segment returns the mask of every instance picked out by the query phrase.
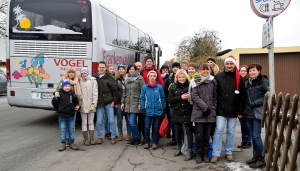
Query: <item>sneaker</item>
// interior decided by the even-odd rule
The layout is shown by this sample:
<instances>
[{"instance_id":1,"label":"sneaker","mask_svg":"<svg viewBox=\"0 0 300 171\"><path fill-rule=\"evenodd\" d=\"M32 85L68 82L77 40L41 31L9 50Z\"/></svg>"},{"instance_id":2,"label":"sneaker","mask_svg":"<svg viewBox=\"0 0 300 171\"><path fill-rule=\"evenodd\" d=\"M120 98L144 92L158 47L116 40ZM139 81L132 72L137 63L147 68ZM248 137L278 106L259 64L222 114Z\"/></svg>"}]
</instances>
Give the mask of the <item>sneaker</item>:
<instances>
[{"instance_id":1,"label":"sneaker","mask_svg":"<svg viewBox=\"0 0 300 171\"><path fill-rule=\"evenodd\" d=\"M70 146L70 148L74 150L78 150L78 147L73 143L71 143Z\"/></svg>"},{"instance_id":2,"label":"sneaker","mask_svg":"<svg viewBox=\"0 0 300 171\"><path fill-rule=\"evenodd\" d=\"M64 151L66 148L66 144L64 143L62 143L58 150L60 151Z\"/></svg>"},{"instance_id":3,"label":"sneaker","mask_svg":"<svg viewBox=\"0 0 300 171\"><path fill-rule=\"evenodd\" d=\"M229 162L233 161L233 158L231 154L226 154L225 157L225 159Z\"/></svg>"},{"instance_id":4,"label":"sneaker","mask_svg":"<svg viewBox=\"0 0 300 171\"><path fill-rule=\"evenodd\" d=\"M247 142L241 142L241 144L236 147L241 148L246 145L247 145Z\"/></svg>"},{"instance_id":5,"label":"sneaker","mask_svg":"<svg viewBox=\"0 0 300 171\"><path fill-rule=\"evenodd\" d=\"M214 156L212 157L210 162L213 163L217 163L218 159L218 157L216 156Z\"/></svg>"},{"instance_id":6,"label":"sneaker","mask_svg":"<svg viewBox=\"0 0 300 171\"><path fill-rule=\"evenodd\" d=\"M133 138L132 137L131 141L126 144L128 146L130 146L134 143L135 139Z\"/></svg>"},{"instance_id":7,"label":"sneaker","mask_svg":"<svg viewBox=\"0 0 300 171\"><path fill-rule=\"evenodd\" d=\"M171 141L167 143L167 146L173 146L177 145L177 143L173 141Z\"/></svg>"},{"instance_id":8,"label":"sneaker","mask_svg":"<svg viewBox=\"0 0 300 171\"><path fill-rule=\"evenodd\" d=\"M151 146L149 144L145 144L144 147L144 149L147 149Z\"/></svg>"},{"instance_id":9,"label":"sneaker","mask_svg":"<svg viewBox=\"0 0 300 171\"><path fill-rule=\"evenodd\" d=\"M70 145L69 138L66 138L66 147L70 147L68 146Z\"/></svg>"},{"instance_id":10,"label":"sneaker","mask_svg":"<svg viewBox=\"0 0 300 171\"><path fill-rule=\"evenodd\" d=\"M133 146L140 146L141 144L141 143L140 139L135 139L135 141L130 145Z\"/></svg>"},{"instance_id":11,"label":"sneaker","mask_svg":"<svg viewBox=\"0 0 300 171\"><path fill-rule=\"evenodd\" d=\"M152 147L153 150L156 150L158 148L157 144L153 144Z\"/></svg>"},{"instance_id":12,"label":"sneaker","mask_svg":"<svg viewBox=\"0 0 300 171\"><path fill-rule=\"evenodd\" d=\"M252 146L252 142L248 142L248 147L251 148Z\"/></svg>"}]
</instances>

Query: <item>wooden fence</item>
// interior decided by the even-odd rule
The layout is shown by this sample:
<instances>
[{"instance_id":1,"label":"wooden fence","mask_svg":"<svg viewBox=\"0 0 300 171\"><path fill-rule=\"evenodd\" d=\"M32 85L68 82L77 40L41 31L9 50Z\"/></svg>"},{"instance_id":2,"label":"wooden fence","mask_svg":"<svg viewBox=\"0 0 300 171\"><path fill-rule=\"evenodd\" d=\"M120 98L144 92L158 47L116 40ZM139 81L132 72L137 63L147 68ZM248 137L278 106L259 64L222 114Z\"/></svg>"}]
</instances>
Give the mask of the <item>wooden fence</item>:
<instances>
[{"instance_id":1,"label":"wooden fence","mask_svg":"<svg viewBox=\"0 0 300 171\"><path fill-rule=\"evenodd\" d=\"M277 171L295 171L300 170L300 110L299 97L298 95L294 95L291 103L290 95L288 93L284 99L282 93L279 94L277 98L272 94L272 106L268 102L270 96L268 92L265 96L263 110L263 114L261 122L261 126L265 128L265 136L263 154L266 160L266 170Z\"/></svg>"}]
</instances>

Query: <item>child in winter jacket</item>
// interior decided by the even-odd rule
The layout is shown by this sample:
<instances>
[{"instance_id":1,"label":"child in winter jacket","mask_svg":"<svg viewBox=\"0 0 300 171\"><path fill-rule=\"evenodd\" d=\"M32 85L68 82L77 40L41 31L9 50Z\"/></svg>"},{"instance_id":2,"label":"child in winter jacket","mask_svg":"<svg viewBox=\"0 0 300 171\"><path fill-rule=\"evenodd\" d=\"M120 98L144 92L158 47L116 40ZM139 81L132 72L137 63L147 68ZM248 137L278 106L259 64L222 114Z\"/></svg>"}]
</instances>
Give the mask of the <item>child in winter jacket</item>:
<instances>
[{"instance_id":1,"label":"child in winter jacket","mask_svg":"<svg viewBox=\"0 0 300 171\"><path fill-rule=\"evenodd\" d=\"M70 81L66 80L62 80L62 89L60 89L59 93L59 97L53 97L52 102L53 107L55 108L58 114L58 118L60 129L60 138L61 146L59 147L59 151L62 151L66 149L66 133L67 129L69 130L69 134L70 148L76 150L78 150L77 146L74 143L74 129L75 131L74 119L75 111L79 109L79 104L78 99L74 92L72 91L71 90L71 85Z\"/></svg>"}]
</instances>

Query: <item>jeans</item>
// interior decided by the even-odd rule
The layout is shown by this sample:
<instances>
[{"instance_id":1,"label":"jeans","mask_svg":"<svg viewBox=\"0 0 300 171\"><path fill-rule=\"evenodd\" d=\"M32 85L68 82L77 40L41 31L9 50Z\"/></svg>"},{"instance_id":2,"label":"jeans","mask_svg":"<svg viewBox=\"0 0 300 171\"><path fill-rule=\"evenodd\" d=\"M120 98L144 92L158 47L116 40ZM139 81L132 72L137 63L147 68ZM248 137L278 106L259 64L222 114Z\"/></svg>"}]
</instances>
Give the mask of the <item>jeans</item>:
<instances>
[{"instance_id":1,"label":"jeans","mask_svg":"<svg viewBox=\"0 0 300 171\"><path fill-rule=\"evenodd\" d=\"M137 114L135 113L127 113L127 117L129 121L130 125L130 130L131 128L133 138L138 139L140 139L140 133L137 123Z\"/></svg>"},{"instance_id":2,"label":"jeans","mask_svg":"<svg viewBox=\"0 0 300 171\"><path fill-rule=\"evenodd\" d=\"M195 131L196 143L196 147L199 148L205 147L209 147L209 142L211 130L211 128L213 124L214 123L203 123L195 122Z\"/></svg>"},{"instance_id":3,"label":"jeans","mask_svg":"<svg viewBox=\"0 0 300 171\"><path fill-rule=\"evenodd\" d=\"M242 138L242 142L252 142L252 137L250 133L249 124L248 126L247 118L243 117L244 118L239 119L241 128Z\"/></svg>"},{"instance_id":4,"label":"jeans","mask_svg":"<svg viewBox=\"0 0 300 171\"><path fill-rule=\"evenodd\" d=\"M150 144L150 131L151 123L153 120L154 132L152 132L152 144L156 144L157 146L158 142L158 134L159 126L160 116L146 116L145 119L145 144Z\"/></svg>"},{"instance_id":5,"label":"jeans","mask_svg":"<svg viewBox=\"0 0 300 171\"><path fill-rule=\"evenodd\" d=\"M184 123L184 127L183 129L182 123L174 123L174 126L176 130L176 137L177 143L178 145L182 145L183 144L179 142L182 142L182 136L184 135L183 133L184 129L186 132L188 144L188 149L192 149L193 145L193 141L192 126L192 122L188 122L190 123Z\"/></svg>"},{"instance_id":6,"label":"jeans","mask_svg":"<svg viewBox=\"0 0 300 171\"><path fill-rule=\"evenodd\" d=\"M110 133L110 129L109 131L110 126L108 122L108 118L106 112L104 115L104 121L103 119L105 133Z\"/></svg>"},{"instance_id":7,"label":"jeans","mask_svg":"<svg viewBox=\"0 0 300 171\"><path fill-rule=\"evenodd\" d=\"M97 120L96 124L97 128L98 138L102 138L102 126L105 112L107 114L109 126L110 126L111 138L114 139L116 138L116 128L114 120L114 108L110 107L111 104L110 103L106 105L101 107L97 107Z\"/></svg>"},{"instance_id":8,"label":"jeans","mask_svg":"<svg viewBox=\"0 0 300 171\"><path fill-rule=\"evenodd\" d=\"M123 135L123 113L121 109L121 104L117 104L117 106L119 107L115 108L115 112L117 116L117 121L118 133L119 135ZM131 135L131 127L129 123L129 121L127 117L127 115L125 115L126 126L127 130L127 135Z\"/></svg>"},{"instance_id":9,"label":"jeans","mask_svg":"<svg viewBox=\"0 0 300 171\"><path fill-rule=\"evenodd\" d=\"M75 124L74 119L75 121L74 117L69 118L63 117L58 117L59 124L60 130L60 142L62 143L66 143L66 134L68 130L69 134L69 141L70 143L74 143L74 136Z\"/></svg>"},{"instance_id":10,"label":"jeans","mask_svg":"<svg viewBox=\"0 0 300 171\"><path fill-rule=\"evenodd\" d=\"M73 130L74 134L75 136L75 127L76 121L77 111L75 111L74 120L74 132ZM66 138L70 139L69 138L69 130L67 128L66 133Z\"/></svg>"},{"instance_id":11,"label":"jeans","mask_svg":"<svg viewBox=\"0 0 300 171\"><path fill-rule=\"evenodd\" d=\"M261 137L261 124L260 120L258 120L254 118L247 118L247 120L249 127L251 133L249 134L252 134L253 150L257 152L260 155L262 155L263 147L263 143Z\"/></svg>"},{"instance_id":12,"label":"jeans","mask_svg":"<svg viewBox=\"0 0 300 171\"><path fill-rule=\"evenodd\" d=\"M170 127L172 131L172 141L175 142L176 142L176 130L174 124L172 122L173 112L173 108L171 107L169 107L170 119Z\"/></svg>"},{"instance_id":13,"label":"jeans","mask_svg":"<svg viewBox=\"0 0 300 171\"><path fill-rule=\"evenodd\" d=\"M232 154L232 151L234 147L235 133L236 124L237 118L233 118L220 116L216 116L216 127L213 140L213 156L221 157L220 156L221 152L223 135L224 129L227 120L227 125L226 130L227 130L226 134L225 153L226 154Z\"/></svg>"}]
</instances>

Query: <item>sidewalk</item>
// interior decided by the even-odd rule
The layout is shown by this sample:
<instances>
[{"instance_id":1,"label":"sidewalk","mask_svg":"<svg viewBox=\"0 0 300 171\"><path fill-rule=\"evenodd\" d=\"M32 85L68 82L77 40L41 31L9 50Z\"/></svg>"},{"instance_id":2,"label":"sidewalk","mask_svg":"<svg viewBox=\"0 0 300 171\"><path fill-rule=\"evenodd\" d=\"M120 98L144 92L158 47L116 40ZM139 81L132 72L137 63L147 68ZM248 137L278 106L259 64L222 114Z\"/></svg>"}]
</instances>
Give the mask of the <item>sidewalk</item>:
<instances>
[{"instance_id":1,"label":"sidewalk","mask_svg":"<svg viewBox=\"0 0 300 171\"><path fill-rule=\"evenodd\" d=\"M97 150L101 157L101 162L95 164L101 166L101 170L120 171L126 171L130 170L135 171L145 170L150 171L182 171L199 170L222 171L227 171L232 170L236 171L255 170L248 167L248 165L244 162L252 158L252 148L248 149L242 149L234 148L233 154L234 162L228 163L225 159L224 149L222 149L221 157L219 159L218 163L215 164L211 163L205 163L197 164L194 158L189 161L184 161L184 155L173 157L173 155L176 149L176 146L170 146L165 145L172 139L164 137L160 139L157 150L153 150L150 148L147 150L143 149L143 146L134 147L126 146L127 141L118 141L116 145L112 146L109 140L105 139L102 145L96 145L98 146ZM236 133L235 137L235 148L241 143L241 133L240 128L239 121L237 121ZM262 130L262 138L264 141L264 130ZM261 171L266 169L256 169L256 171ZM225 141L225 135L224 133L223 145ZM122 131L126 134L126 130ZM125 127L124 123L122 127ZM113 159L114 163L111 163ZM98 147L101 146L101 149Z\"/></svg>"}]
</instances>

